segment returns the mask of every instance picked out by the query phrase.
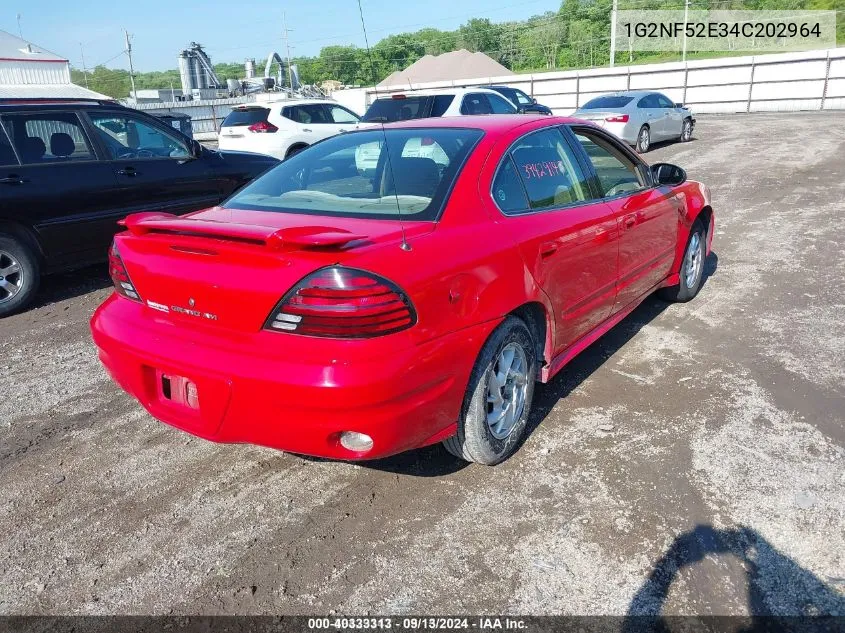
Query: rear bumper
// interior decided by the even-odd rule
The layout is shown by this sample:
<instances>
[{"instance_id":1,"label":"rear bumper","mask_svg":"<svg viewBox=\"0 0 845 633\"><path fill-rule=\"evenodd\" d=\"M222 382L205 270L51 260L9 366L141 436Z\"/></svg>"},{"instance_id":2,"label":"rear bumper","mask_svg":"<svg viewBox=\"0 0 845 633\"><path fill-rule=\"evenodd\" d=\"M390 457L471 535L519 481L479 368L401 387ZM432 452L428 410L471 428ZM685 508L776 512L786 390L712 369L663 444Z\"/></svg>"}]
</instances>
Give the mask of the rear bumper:
<instances>
[{"instance_id":1,"label":"rear bumper","mask_svg":"<svg viewBox=\"0 0 845 633\"><path fill-rule=\"evenodd\" d=\"M147 307L113 295L95 312L90 325L101 360L115 381L159 420L210 441L254 443L291 452L338 459L371 459L387 456L444 439L454 432L469 376L478 352L496 323L481 324L420 345L412 345L371 356L359 352L344 354L348 342L337 342L337 357L317 359L308 353L315 339L271 332L234 334L183 328L151 315ZM182 376L196 385L200 408L194 409L164 396L161 376ZM338 443L341 431L363 432L373 438L373 448L365 453L350 452ZM366 345L366 341L353 341L354 346Z\"/></svg>"}]
</instances>

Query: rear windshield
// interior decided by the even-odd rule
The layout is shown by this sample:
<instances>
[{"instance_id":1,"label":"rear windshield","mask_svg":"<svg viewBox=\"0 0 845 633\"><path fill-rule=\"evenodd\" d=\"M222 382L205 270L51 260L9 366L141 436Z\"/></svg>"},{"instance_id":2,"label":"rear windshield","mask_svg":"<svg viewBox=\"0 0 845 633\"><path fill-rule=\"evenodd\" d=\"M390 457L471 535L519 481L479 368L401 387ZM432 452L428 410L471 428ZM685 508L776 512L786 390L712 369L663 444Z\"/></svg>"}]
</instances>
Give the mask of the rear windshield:
<instances>
[{"instance_id":1,"label":"rear windshield","mask_svg":"<svg viewBox=\"0 0 845 633\"><path fill-rule=\"evenodd\" d=\"M623 108L633 100L633 97L617 96L603 96L591 100L581 107L581 109L599 109L603 110L608 109L614 109Z\"/></svg>"},{"instance_id":2,"label":"rear windshield","mask_svg":"<svg viewBox=\"0 0 845 633\"><path fill-rule=\"evenodd\" d=\"M417 129L379 129L354 132L332 137L308 148L288 159L242 189L222 205L227 208L313 215L389 219L431 220L438 218L449 191L467 157L483 134L482 130L450 128L421 128Z\"/></svg>"},{"instance_id":3,"label":"rear windshield","mask_svg":"<svg viewBox=\"0 0 845 633\"><path fill-rule=\"evenodd\" d=\"M266 122L269 114L270 110L265 108L245 108L243 109L235 109L225 118L222 125L225 127L248 126L260 122Z\"/></svg>"},{"instance_id":4,"label":"rear windshield","mask_svg":"<svg viewBox=\"0 0 845 633\"><path fill-rule=\"evenodd\" d=\"M426 96L398 98L380 98L373 102L363 117L362 121L381 122L390 122L427 117L428 103L432 97Z\"/></svg>"}]
</instances>

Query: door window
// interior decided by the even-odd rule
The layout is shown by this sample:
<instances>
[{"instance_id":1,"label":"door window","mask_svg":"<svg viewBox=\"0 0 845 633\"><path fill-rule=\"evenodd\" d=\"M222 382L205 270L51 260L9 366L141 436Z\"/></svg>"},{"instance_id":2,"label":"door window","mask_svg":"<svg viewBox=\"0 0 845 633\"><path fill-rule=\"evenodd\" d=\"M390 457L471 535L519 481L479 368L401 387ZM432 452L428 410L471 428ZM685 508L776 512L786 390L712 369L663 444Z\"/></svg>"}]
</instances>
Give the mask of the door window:
<instances>
[{"instance_id":1,"label":"door window","mask_svg":"<svg viewBox=\"0 0 845 633\"><path fill-rule=\"evenodd\" d=\"M10 115L4 117L6 128L23 164L53 164L62 162L94 160L95 158L76 113L49 112L49 113Z\"/></svg>"},{"instance_id":2,"label":"door window","mask_svg":"<svg viewBox=\"0 0 845 633\"><path fill-rule=\"evenodd\" d=\"M16 155L9 139L6 133L0 125L0 166L18 166L18 161Z\"/></svg>"},{"instance_id":3,"label":"door window","mask_svg":"<svg viewBox=\"0 0 845 633\"><path fill-rule=\"evenodd\" d=\"M305 105L292 106L285 108L282 115L300 124L328 124L333 123L326 108L321 104L303 104Z\"/></svg>"},{"instance_id":4,"label":"door window","mask_svg":"<svg viewBox=\"0 0 845 633\"><path fill-rule=\"evenodd\" d=\"M187 145L178 137L134 116L120 113L99 114L89 113L89 116L112 160L170 158L183 159L191 156Z\"/></svg>"},{"instance_id":5,"label":"door window","mask_svg":"<svg viewBox=\"0 0 845 633\"><path fill-rule=\"evenodd\" d=\"M527 206L519 207L519 196L505 162L500 170L493 187L493 196L504 213L511 214L526 210L535 210L549 208L558 208L588 200L590 196L588 184L573 152L557 128L551 128L532 133L517 141L509 152L517 176L527 198Z\"/></svg>"},{"instance_id":6,"label":"door window","mask_svg":"<svg viewBox=\"0 0 845 633\"><path fill-rule=\"evenodd\" d=\"M637 107L640 108L657 108L661 107L657 99L657 95L653 94L649 94L641 98L638 102Z\"/></svg>"},{"instance_id":7,"label":"door window","mask_svg":"<svg viewBox=\"0 0 845 633\"><path fill-rule=\"evenodd\" d=\"M344 124L349 123L353 124L358 123L359 117L345 108L335 105L326 106L329 111L330 116L333 122L337 124Z\"/></svg>"},{"instance_id":8,"label":"door window","mask_svg":"<svg viewBox=\"0 0 845 633\"><path fill-rule=\"evenodd\" d=\"M444 115L454 100L454 95L434 95L432 102L431 117L440 117Z\"/></svg>"},{"instance_id":9,"label":"door window","mask_svg":"<svg viewBox=\"0 0 845 633\"><path fill-rule=\"evenodd\" d=\"M644 188L645 182L638 166L619 148L610 141L597 135L579 130L573 130L576 138L580 143L592 164L597 175L600 186L605 197L611 197L630 193Z\"/></svg>"},{"instance_id":10,"label":"door window","mask_svg":"<svg viewBox=\"0 0 845 633\"><path fill-rule=\"evenodd\" d=\"M489 94L491 95L486 95L494 114L513 114L517 112L516 108L504 98L497 95Z\"/></svg>"},{"instance_id":11,"label":"door window","mask_svg":"<svg viewBox=\"0 0 845 633\"><path fill-rule=\"evenodd\" d=\"M461 114L468 115L473 115L492 114L493 110L487 95L483 93L469 93L464 98L461 107Z\"/></svg>"},{"instance_id":12,"label":"door window","mask_svg":"<svg viewBox=\"0 0 845 633\"><path fill-rule=\"evenodd\" d=\"M675 108L674 103L670 101L667 97L659 93L656 97L659 107L664 108Z\"/></svg>"}]
</instances>

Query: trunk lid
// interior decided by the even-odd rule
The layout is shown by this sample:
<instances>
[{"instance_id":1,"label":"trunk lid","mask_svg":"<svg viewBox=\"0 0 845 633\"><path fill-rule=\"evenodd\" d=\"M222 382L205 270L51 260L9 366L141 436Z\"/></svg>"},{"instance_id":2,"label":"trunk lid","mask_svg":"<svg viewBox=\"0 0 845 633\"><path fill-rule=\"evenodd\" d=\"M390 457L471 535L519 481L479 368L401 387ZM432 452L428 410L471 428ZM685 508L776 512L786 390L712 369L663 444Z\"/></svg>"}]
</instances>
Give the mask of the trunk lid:
<instances>
[{"instance_id":1,"label":"trunk lid","mask_svg":"<svg viewBox=\"0 0 845 633\"><path fill-rule=\"evenodd\" d=\"M347 261L363 250L401 241L401 227L398 221L345 218L214 208L182 217L159 213L132 214L123 222L128 231L116 237L117 247L128 273L144 304L171 322L196 327L203 325L247 332L259 331L282 297L302 278L322 267ZM409 238L431 232L434 222L405 222L405 232Z\"/></svg>"}]
</instances>

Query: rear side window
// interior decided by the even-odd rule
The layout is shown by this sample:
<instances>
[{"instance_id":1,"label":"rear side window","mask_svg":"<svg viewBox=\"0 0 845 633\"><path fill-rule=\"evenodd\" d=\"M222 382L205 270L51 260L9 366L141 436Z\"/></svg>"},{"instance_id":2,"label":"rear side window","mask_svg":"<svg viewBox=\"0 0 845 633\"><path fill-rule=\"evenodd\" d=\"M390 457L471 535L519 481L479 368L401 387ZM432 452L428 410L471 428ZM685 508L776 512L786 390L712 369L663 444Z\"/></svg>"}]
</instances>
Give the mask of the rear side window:
<instances>
[{"instance_id":1,"label":"rear side window","mask_svg":"<svg viewBox=\"0 0 845 633\"><path fill-rule=\"evenodd\" d=\"M444 115L454 100L454 95L437 95L433 97L432 107L430 115L432 117L440 117Z\"/></svg>"},{"instance_id":2,"label":"rear side window","mask_svg":"<svg viewBox=\"0 0 845 633\"><path fill-rule=\"evenodd\" d=\"M538 131L528 135L516 142L510 152L518 175L527 195L530 209L558 208L587 200L591 197L586 179L571 149L558 129L552 128Z\"/></svg>"},{"instance_id":3,"label":"rear side window","mask_svg":"<svg viewBox=\"0 0 845 633\"><path fill-rule=\"evenodd\" d=\"M96 159L78 118L75 113L48 112L48 113L9 115L4 118L5 126L23 164L51 164L63 162Z\"/></svg>"},{"instance_id":4,"label":"rear side window","mask_svg":"<svg viewBox=\"0 0 845 633\"><path fill-rule=\"evenodd\" d=\"M266 108L245 108L243 109L236 109L226 116L222 125L225 127L232 127L249 126L259 122L267 122L270 110Z\"/></svg>"},{"instance_id":5,"label":"rear side window","mask_svg":"<svg viewBox=\"0 0 845 633\"><path fill-rule=\"evenodd\" d=\"M223 204L225 208L245 209L296 214L389 219L394 220L399 216L414 220L432 220L437 218L445 202L448 191L458 174L466 158L482 134L480 130L444 128L387 129L369 130L334 136L288 159L241 190Z\"/></svg>"},{"instance_id":6,"label":"rear side window","mask_svg":"<svg viewBox=\"0 0 845 633\"><path fill-rule=\"evenodd\" d=\"M633 97L617 96L603 96L592 99L582 106L581 109L594 109L598 110L613 109L618 109L627 106L633 99Z\"/></svg>"},{"instance_id":7,"label":"rear side window","mask_svg":"<svg viewBox=\"0 0 845 633\"><path fill-rule=\"evenodd\" d=\"M1 125L0 127L0 166L18 165L18 161L9 139Z\"/></svg>"},{"instance_id":8,"label":"rear side window","mask_svg":"<svg viewBox=\"0 0 845 633\"><path fill-rule=\"evenodd\" d=\"M511 157L509 155L501 165L493 182L492 193L495 202L505 214L513 214L525 210L529 207L524 188L517 173L516 168Z\"/></svg>"},{"instance_id":9,"label":"rear side window","mask_svg":"<svg viewBox=\"0 0 845 633\"><path fill-rule=\"evenodd\" d=\"M365 114L362 120L366 122L391 122L427 117L426 113L431 97L427 96L407 97L380 98L373 102Z\"/></svg>"},{"instance_id":10,"label":"rear side window","mask_svg":"<svg viewBox=\"0 0 845 633\"><path fill-rule=\"evenodd\" d=\"M657 108L661 107L657 95L651 94L652 95L647 95L639 100L637 104L637 108Z\"/></svg>"}]
</instances>

